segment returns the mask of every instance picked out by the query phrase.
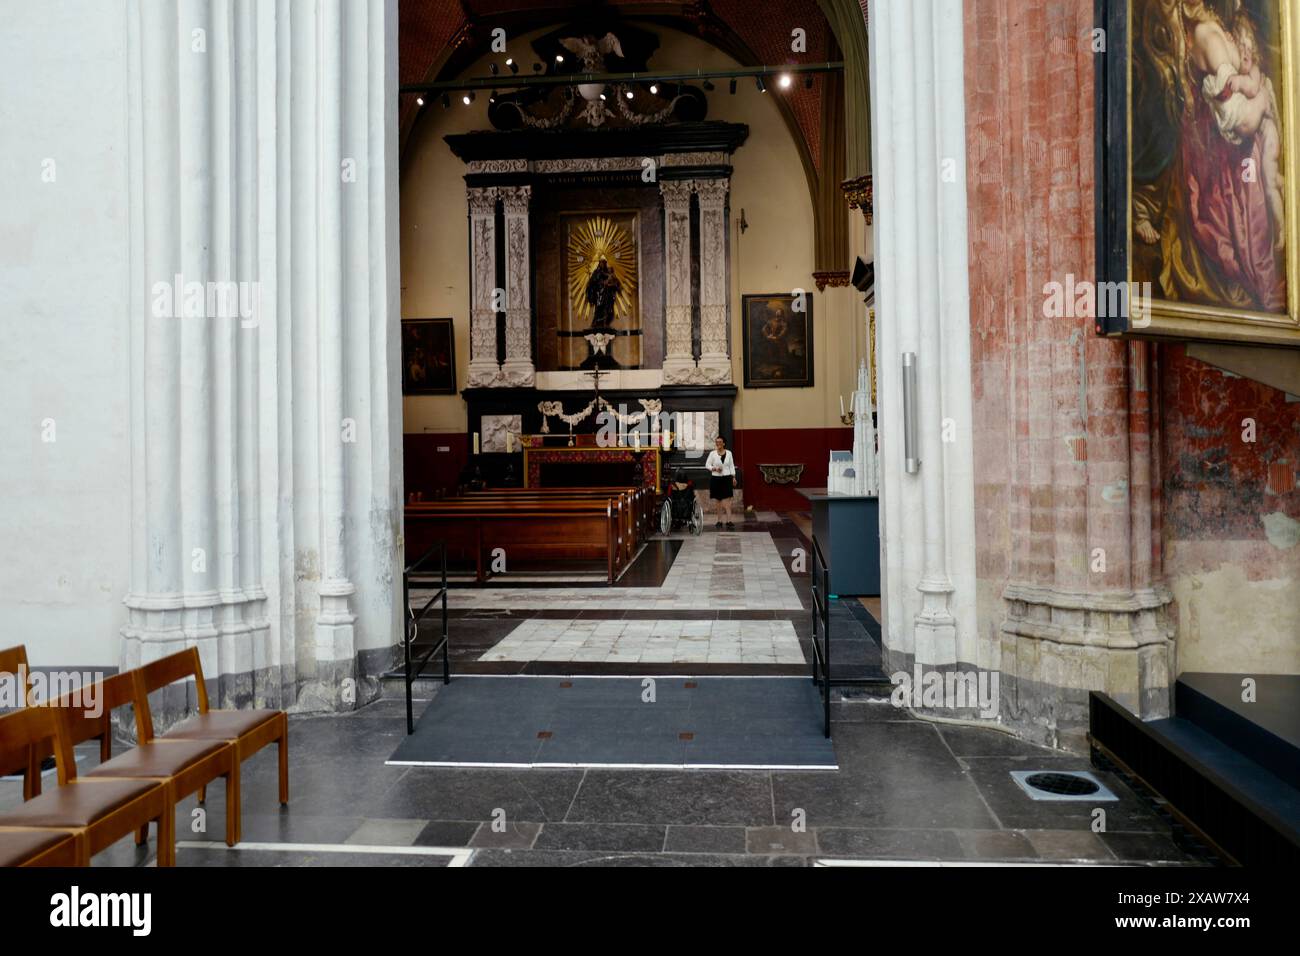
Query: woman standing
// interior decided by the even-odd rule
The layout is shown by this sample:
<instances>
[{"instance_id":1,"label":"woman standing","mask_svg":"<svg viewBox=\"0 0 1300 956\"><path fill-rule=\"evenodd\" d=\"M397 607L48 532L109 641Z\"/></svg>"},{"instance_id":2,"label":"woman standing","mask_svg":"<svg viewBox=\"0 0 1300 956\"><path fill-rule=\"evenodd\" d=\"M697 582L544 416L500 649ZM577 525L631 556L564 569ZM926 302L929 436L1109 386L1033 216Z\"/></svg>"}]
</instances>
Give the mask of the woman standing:
<instances>
[{"instance_id":1,"label":"woman standing","mask_svg":"<svg viewBox=\"0 0 1300 956\"><path fill-rule=\"evenodd\" d=\"M710 498L718 503L716 528L721 529L725 518L727 530L734 530L731 510L732 506L733 490L736 486L736 471L734 457L731 451L727 449L725 440L720 436L715 439L715 450L707 457L706 466L710 473Z\"/></svg>"}]
</instances>

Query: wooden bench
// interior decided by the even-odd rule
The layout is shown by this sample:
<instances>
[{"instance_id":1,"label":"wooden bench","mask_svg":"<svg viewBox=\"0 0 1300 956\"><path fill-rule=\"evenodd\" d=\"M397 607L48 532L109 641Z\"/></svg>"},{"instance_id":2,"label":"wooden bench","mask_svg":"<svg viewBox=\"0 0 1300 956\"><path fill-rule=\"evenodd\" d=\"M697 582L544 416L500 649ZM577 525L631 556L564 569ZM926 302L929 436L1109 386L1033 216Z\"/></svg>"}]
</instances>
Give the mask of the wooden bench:
<instances>
[{"instance_id":1,"label":"wooden bench","mask_svg":"<svg viewBox=\"0 0 1300 956\"><path fill-rule=\"evenodd\" d=\"M624 495L600 500L547 499L494 500L450 499L406 505L406 553L409 561L425 553L437 540L446 540L449 551L471 556L475 569L477 583L487 580L487 555L500 547L516 558L552 561L600 561L605 563L608 583L613 583L635 554L635 531L630 502Z\"/></svg>"},{"instance_id":2,"label":"wooden bench","mask_svg":"<svg viewBox=\"0 0 1300 956\"><path fill-rule=\"evenodd\" d=\"M641 544L652 532L649 522L653 507L648 503L653 496L637 488L624 489L515 489L485 490L470 492L459 498L447 499L472 501L476 503L497 502L511 503L530 502L542 508L561 502L599 502L609 500L617 501L620 517L620 530L625 552L621 557L629 560L634 557Z\"/></svg>"},{"instance_id":3,"label":"wooden bench","mask_svg":"<svg viewBox=\"0 0 1300 956\"><path fill-rule=\"evenodd\" d=\"M533 488L499 488L465 491L457 497L473 500L493 499L542 501L566 498L573 498L589 500L608 498L619 495L630 496L633 504L634 523L638 541L643 541L654 533L656 525L656 496L652 489L643 487L587 487Z\"/></svg>"},{"instance_id":4,"label":"wooden bench","mask_svg":"<svg viewBox=\"0 0 1300 956\"><path fill-rule=\"evenodd\" d=\"M73 836L75 865L88 865L90 857L128 835L136 834L156 821L159 834L157 860L159 866L173 866L175 861L174 815L164 783L149 779L78 778L74 755L65 723L66 710L52 706L28 707L0 717L0 751L18 749L48 742L55 756L59 786L0 814L0 828L55 830Z\"/></svg>"}]
</instances>

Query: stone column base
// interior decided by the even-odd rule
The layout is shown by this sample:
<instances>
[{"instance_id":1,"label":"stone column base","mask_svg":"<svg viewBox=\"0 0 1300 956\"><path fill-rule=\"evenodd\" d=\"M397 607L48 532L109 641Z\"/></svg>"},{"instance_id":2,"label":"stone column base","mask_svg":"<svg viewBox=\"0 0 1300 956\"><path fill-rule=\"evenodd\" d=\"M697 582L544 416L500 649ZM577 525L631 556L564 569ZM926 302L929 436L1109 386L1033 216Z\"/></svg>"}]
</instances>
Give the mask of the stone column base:
<instances>
[{"instance_id":1,"label":"stone column base","mask_svg":"<svg viewBox=\"0 0 1300 956\"><path fill-rule=\"evenodd\" d=\"M1167 614L1171 596L1163 588L1117 594L1072 593L1032 586L1012 585L1006 589L1007 615L1001 627L1002 721L1033 742L1082 752L1087 750L1088 692L1102 691L1145 721L1170 715L1174 672L1174 627Z\"/></svg>"}]
</instances>

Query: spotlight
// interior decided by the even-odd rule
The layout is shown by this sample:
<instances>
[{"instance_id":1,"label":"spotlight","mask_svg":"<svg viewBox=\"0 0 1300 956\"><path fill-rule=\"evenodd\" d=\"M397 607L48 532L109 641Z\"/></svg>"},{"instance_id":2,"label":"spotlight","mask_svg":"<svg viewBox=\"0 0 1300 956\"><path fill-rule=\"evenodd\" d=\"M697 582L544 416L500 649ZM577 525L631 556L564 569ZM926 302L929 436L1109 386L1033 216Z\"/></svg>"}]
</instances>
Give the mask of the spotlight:
<instances>
[{"instance_id":1,"label":"spotlight","mask_svg":"<svg viewBox=\"0 0 1300 956\"><path fill-rule=\"evenodd\" d=\"M449 95L444 93L442 97L442 104L445 109L449 109L450 105Z\"/></svg>"},{"instance_id":2,"label":"spotlight","mask_svg":"<svg viewBox=\"0 0 1300 956\"><path fill-rule=\"evenodd\" d=\"M474 101L475 95L471 90L462 97L462 101L464 105L468 106Z\"/></svg>"},{"instance_id":3,"label":"spotlight","mask_svg":"<svg viewBox=\"0 0 1300 956\"><path fill-rule=\"evenodd\" d=\"M499 71L498 65L494 62L489 64L490 73L494 76L498 75Z\"/></svg>"},{"instance_id":4,"label":"spotlight","mask_svg":"<svg viewBox=\"0 0 1300 956\"><path fill-rule=\"evenodd\" d=\"M417 105L422 107L424 105L424 101L423 97L417 97Z\"/></svg>"},{"instance_id":5,"label":"spotlight","mask_svg":"<svg viewBox=\"0 0 1300 956\"><path fill-rule=\"evenodd\" d=\"M712 92L715 88L715 87L711 80L705 79L702 84L702 86L705 91Z\"/></svg>"},{"instance_id":6,"label":"spotlight","mask_svg":"<svg viewBox=\"0 0 1300 956\"><path fill-rule=\"evenodd\" d=\"M599 98L601 101L605 101L607 96L603 92L599 94Z\"/></svg>"},{"instance_id":7,"label":"spotlight","mask_svg":"<svg viewBox=\"0 0 1300 956\"><path fill-rule=\"evenodd\" d=\"M632 100L634 95L632 89L625 90L625 96L628 100Z\"/></svg>"},{"instance_id":8,"label":"spotlight","mask_svg":"<svg viewBox=\"0 0 1300 956\"><path fill-rule=\"evenodd\" d=\"M792 84L792 79L789 73L784 73L780 75L778 82L781 89L789 89Z\"/></svg>"},{"instance_id":9,"label":"spotlight","mask_svg":"<svg viewBox=\"0 0 1300 956\"><path fill-rule=\"evenodd\" d=\"M805 75L804 79L804 83L805 89L811 90L813 87L813 83L814 79L813 75L810 73Z\"/></svg>"},{"instance_id":10,"label":"spotlight","mask_svg":"<svg viewBox=\"0 0 1300 956\"><path fill-rule=\"evenodd\" d=\"M766 93L766 85L761 75L756 78L756 84L757 90L761 93Z\"/></svg>"},{"instance_id":11,"label":"spotlight","mask_svg":"<svg viewBox=\"0 0 1300 956\"><path fill-rule=\"evenodd\" d=\"M649 92L653 95L658 95L658 88L657 84L652 83L649 87Z\"/></svg>"},{"instance_id":12,"label":"spotlight","mask_svg":"<svg viewBox=\"0 0 1300 956\"><path fill-rule=\"evenodd\" d=\"M729 82L729 94L734 95L737 91L737 79L733 77Z\"/></svg>"},{"instance_id":13,"label":"spotlight","mask_svg":"<svg viewBox=\"0 0 1300 956\"><path fill-rule=\"evenodd\" d=\"M513 74L518 74L518 66L512 58L507 58L506 62L506 66L510 69Z\"/></svg>"},{"instance_id":14,"label":"spotlight","mask_svg":"<svg viewBox=\"0 0 1300 956\"><path fill-rule=\"evenodd\" d=\"M564 61L564 56L561 54L557 54L555 57L555 62L558 64L562 64Z\"/></svg>"},{"instance_id":15,"label":"spotlight","mask_svg":"<svg viewBox=\"0 0 1300 956\"><path fill-rule=\"evenodd\" d=\"M497 91L493 90L490 95L489 100L490 104L495 104L497 100Z\"/></svg>"},{"instance_id":16,"label":"spotlight","mask_svg":"<svg viewBox=\"0 0 1300 956\"><path fill-rule=\"evenodd\" d=\"M542 70L542 64L539 62L534 62L532 68L535 73L540 73Z\"/></svg>"}]
</instances>

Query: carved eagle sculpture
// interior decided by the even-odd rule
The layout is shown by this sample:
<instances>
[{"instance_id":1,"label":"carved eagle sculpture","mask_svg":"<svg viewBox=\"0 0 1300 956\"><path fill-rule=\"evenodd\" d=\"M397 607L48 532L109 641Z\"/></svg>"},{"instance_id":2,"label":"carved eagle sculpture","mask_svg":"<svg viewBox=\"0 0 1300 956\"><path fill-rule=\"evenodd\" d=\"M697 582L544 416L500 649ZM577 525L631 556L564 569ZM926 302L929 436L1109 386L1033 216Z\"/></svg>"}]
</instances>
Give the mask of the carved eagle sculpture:
<instances>
[{"instance_id":1,"label":"carved eagle sculpture","mask_svg":"<svg viewBox=\"0 0 1300 956\"><path fill-rule=\"evenodd\" d=\"M619 40L612 32L608 32L598 40L592 36L562 38L559 42L566 49L580 57L585 72L592 73L603 72L605 56L612 52L621 58L623 54Z\"/></svg>"}]
</instances>

